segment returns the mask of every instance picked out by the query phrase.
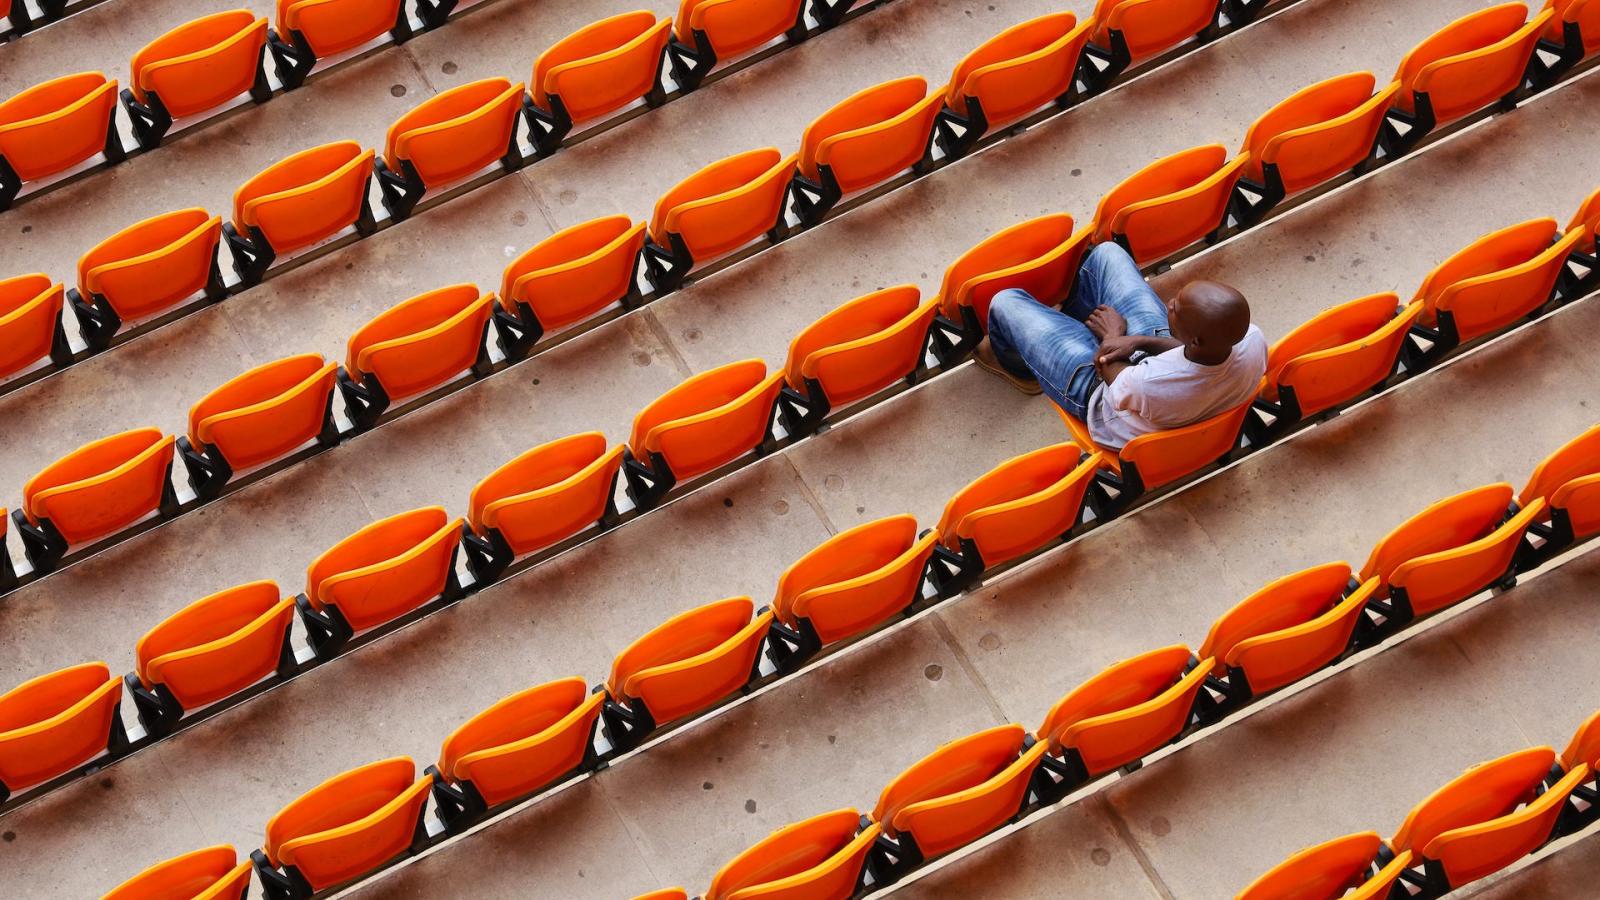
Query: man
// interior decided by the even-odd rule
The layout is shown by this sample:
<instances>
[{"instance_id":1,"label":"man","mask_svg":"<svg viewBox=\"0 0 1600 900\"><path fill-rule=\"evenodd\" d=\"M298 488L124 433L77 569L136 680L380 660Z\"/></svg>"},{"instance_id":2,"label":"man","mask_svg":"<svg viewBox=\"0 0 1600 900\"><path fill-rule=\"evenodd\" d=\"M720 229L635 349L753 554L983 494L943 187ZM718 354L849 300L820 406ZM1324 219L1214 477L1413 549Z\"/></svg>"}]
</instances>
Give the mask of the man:
<instances>
[{"instance_id":1,"label":"man","mask_svg":"<svg viewBox=\"0 0 1600 900\"><path fill-rule=\"evenodd\" d=\"M1191 281L1165 304L1149 286L1124 248L1109 242L1097 245L1085 256L1064 312L1040 303L1022 289L1003 290L992 299L988 315L989 336L977 349L977 363L1029 394L1045 393L1064 410L1085 423L1095 444L1117 450L1137 436L1191 424L1241 405L1254 396L1265 371L1269 347L1260 329L1251 323L1247 300L1231 286L1211 281Z\"/></svg>"}]
</instances>

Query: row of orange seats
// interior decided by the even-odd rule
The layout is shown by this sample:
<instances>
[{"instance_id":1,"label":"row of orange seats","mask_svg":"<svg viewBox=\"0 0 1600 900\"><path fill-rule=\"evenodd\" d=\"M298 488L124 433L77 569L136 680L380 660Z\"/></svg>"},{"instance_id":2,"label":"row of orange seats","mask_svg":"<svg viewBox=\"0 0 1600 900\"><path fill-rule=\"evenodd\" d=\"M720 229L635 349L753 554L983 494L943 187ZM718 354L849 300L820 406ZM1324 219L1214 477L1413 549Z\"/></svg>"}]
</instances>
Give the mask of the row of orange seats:
<instances>
[{"instance_id":1,"label":"row of orange seats","mask_svg":"<svg viewBox=\"0 0 1600 900\"><path fill-rule=\"evenodd\" d=\"M1432 793L1409 812L1393 836L1385 842L1375 831L1349 834L1302 850L1258 878L1236 896L1236 900L1308 900L1408 898L1431 900L1510 866L1550 842L1585 829L1600 819L1600 805L1596 805L1596 776L1600 769L1600 715L1598 711L1583 722L1561 753L1548 746L1527 748L1474 766Z\"/></svg>"},{"instance_id":2,"label":"row of orange seats","mask_svg":"<svg viewBox=\"0 0 1600 900\"><path fill-rule=\"evenodd\" d=\"M1359 571L1343 561L1312 567L1269 583L1215 621L1198 650L1172 645L1116 663L1061 697L1032 734L1019 724L1002 725L947 743L900 774L883 791L869 814L841 809L780 829L727 863L714 878L704 900L765 895L781 886L787 897L844 898L869 894L1039 808L1047 807L1094 781L1239 712L1251 703L1395 635L1403 627L1491 589L1514 586L1516 575L1550 558L1545 536L1552 508L1584 493L1583 510L1565 506L1588 538L1600 533L1600 432L1597 425L1542 462L1520 495L1507 483L1487 485L1439 501L1396 527L1376 545ZM1448 792L1470 796L1494 783L1496 803L1429 802L1412 818L1429 821L1426 827L1404 827L1391 848L1411 853L1387 870L1389 883L1413 866L1457 886L1496 870L1543 842L1567 792L1595 776L1585 765L1560 774L1555 794L1512 814L1518 799L1550 772L1554 753L1546 751L1537 764L1525 758L1515 785L1490 777ZM1317 881L1284 875L1246 893L1248 900L1336 900L1358 870L1347 866L1343 878ZM685 900L685 891L675 888L639 897ZM1595 735L1588 736L1580 761L1594 761Z\"/></svg>"}]
</instances>

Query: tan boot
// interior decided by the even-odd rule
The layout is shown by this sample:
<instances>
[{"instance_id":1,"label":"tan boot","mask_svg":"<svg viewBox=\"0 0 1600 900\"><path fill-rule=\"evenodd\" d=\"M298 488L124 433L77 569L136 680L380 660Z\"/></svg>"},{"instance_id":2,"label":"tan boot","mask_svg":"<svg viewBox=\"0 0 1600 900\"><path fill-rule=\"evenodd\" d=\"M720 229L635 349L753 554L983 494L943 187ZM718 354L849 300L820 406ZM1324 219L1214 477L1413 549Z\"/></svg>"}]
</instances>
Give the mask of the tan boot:
<instances>
[{"instance_id":1,"label":"tan boot","mask_svg":"<svg viewBox=\"0 0 1600 900\"><path fill-rule=\"evenodd\" d=\"M988 338L986 336L977 346L974 352L974 361L982 368L1000 377L1020 392L1027 395L1038 395L1042 393L1042 389L1036 379L1018 376L1003 366L995 355Z\"/></svg>"}]
</instances>

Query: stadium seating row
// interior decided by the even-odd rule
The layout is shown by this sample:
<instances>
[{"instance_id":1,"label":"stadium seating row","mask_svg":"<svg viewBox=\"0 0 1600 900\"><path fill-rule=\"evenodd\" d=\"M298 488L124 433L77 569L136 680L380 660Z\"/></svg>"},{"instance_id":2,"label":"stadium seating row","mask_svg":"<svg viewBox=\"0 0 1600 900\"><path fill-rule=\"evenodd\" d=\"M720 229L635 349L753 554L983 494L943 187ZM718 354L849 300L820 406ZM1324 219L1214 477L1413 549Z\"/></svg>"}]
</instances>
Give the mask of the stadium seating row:
<instances>
[{"instance_id":1,"label":"stadium seating row","mask_svg":"<svg viewBox=\"0 0 1600 900\"><path fill-rule=\"evenodd\" d=\"M0 18L5 24L0 27L0 43L12 41L28 33L99 4L102 0L33 0L31 6L28 0L0 0Z\"/></svg>"},{"instance_id":2,"label":"stadium seating row","mask_svg":"<svg viewBox=\"0 0 1600 900\"><path fill-rule=\"evenodd\" d=\"M1600 805L1596 805L1596 767L1600 762L1600 712L1585 720L1560 754L1550 747L1531 747L1476 765L1432 793L1409 812L1392 838L1385 841L1375 832L1352 833L1302 850L1264 874L1238 894L1236 900L1279 900L1290 897L1317 900L1340 898L1435 898L1510 866L1555 839L1581 831L1600 819Z\"/></svg>"},{"instance_id":3,"label":"stadium seating row","mask_svg":"<svg viewBox=\"0 0 1600 900\"><path fill-rule=\"evenodd\" d=\"M781 830L724 866L706 897L726 898L781 885L801 896L846 897L884 888L928 862L1240 711L1258 699L1384 641L1422 619L1492 589L1511 588L1519 575L1600 532L1600 425L1549 455L1518 495L1509 483L1486 485L1439 501L1396 527L1376 545L1359 571L1340 561L1276 579L1217 619L1200 649L1168 646L1115 664L1062 697L1034 733L1006 724L945 745L891 781L868 816L844 809ZM915 604L921 559L953 533L977 527L998 534L1068 527L1084 508L1083 491L1060 488L1094 460L1069 443L1033 451L992 471L951 499L937 528L919 538L909 515L860 525L827 541L783 572L771 606L757 610L748 597L727 598L681 614L649 632L618 654L604 683L589 692L581 678L567 678L515 693L465 722L444 741L437 763L419 775L409 757L384 760L337 775L274 815L252 860L268 897L303 897L357 879L481 822L493 810L516 803L638 744L656 725L693 714L738 693L796 631L836 642ZM232 848L214 848L206 885L248 882L248 866L235 865ZM152 891L191 866L169 860L129 882ZM1570 541L1556 540L1558 515L1575 528ZM1463 879L1448 853L1436 861ZM440 828L428 826L430 796ZM1476 823L1499 814L1478 810Z\"/></svg>"},{"instance_id":4,"label":"stadium seating row","mask_svg":"<svg viewBox=\"0 0 1600 900\"><path fill-rule=\"evenodd\" d=\"M274 23L242 8L190 20L155 39L131 58L129 86L119 93L117 81L97 71L71 74L36 85L0 104L0 211L59 185L63 172L77 176L159 147L172 130L188 131L243 103L245 95L258 104L301 86L314 71L325 71L439 27L458 11L458 0L278 0ZM556 43L540 55L533 68L534 93L526 94L520 84L510 102L511 115L525 113L539 156L555 151L575 122L592 121L641 100L652 107L698 87L718 62L765 55L751 52L779 38L788 46L842 22L857 0L810 0L808 17L803 0L681 0L677 21L640 10L599 20ZM441 143L481 140L499 117L485 110L485 81L454 90L428 107L437 118L420 122L417 112L407 116L399 144L416 143L438 155ZM505 134L499 142L509 168L527 162ZM132 137L131 147L123 139L116 114L119 97ZM673 76L670 96L661 72L668 62ZM881 5L889 0L867 0L857 12ZM477 0L460 11L477 8L491 0Z\"/></svg>"}]
</instances>

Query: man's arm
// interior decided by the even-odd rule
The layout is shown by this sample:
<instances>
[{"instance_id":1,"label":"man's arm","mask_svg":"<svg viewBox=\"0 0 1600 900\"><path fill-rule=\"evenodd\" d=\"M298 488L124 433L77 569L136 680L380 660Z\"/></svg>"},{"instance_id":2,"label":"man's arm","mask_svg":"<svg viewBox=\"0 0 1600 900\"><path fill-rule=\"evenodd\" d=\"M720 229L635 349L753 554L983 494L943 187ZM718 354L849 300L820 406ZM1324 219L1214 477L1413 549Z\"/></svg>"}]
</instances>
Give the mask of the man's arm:
<instances>
[{"instance_id":1,"label":"man's arm","mask_svg":"<svg viewBox=\"0 0 1600 900\"><path fill-rule=\"evenodd\" d=\"M1109 385L1126 369L1132 365L1131 357L1137 352L1153 355L1182 346L1182 342L1170 337L1139 335L1122 335L1105 338L1095 359L1096 369L1104 383Z\"/></svg>"}]
</instances>

